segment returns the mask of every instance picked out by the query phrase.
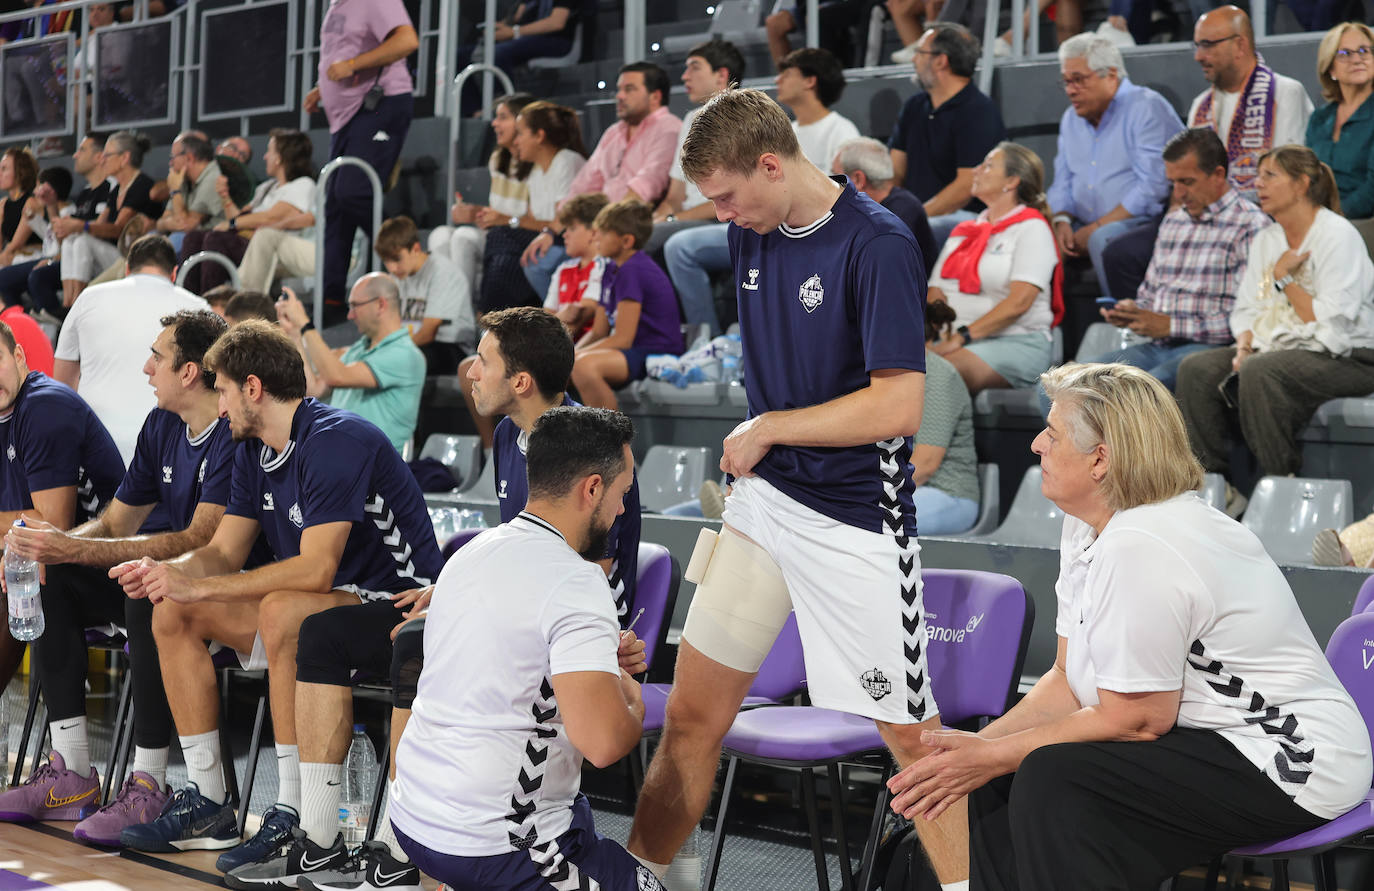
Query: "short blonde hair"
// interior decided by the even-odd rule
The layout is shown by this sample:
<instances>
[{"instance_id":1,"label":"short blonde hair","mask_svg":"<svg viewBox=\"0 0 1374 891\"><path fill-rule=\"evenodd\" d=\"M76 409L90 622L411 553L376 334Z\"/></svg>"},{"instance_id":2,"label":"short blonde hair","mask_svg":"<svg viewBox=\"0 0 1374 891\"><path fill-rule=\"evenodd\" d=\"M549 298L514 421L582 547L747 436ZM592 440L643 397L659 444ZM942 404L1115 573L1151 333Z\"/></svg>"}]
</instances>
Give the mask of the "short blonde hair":
<instances>
[{"instance_id":1,"label":"short blonde hair","mask_svg":"<svg viewBox=\"0 0 1374 891\"><path fill-rule=\"evenodd\" d=\"M681 148L683 173L688 180L695 182L716 173L752 175L756 169L759 157L768 152L793 161L803 156L790 121L779 105L764 93L753 89L727 88L706 102L694 119Z\"/></svg>"},{"instance_id":2,"label":"short blonde hair","mask_svg":"<svg viewBox=\"0 0 1374 891\"><path fill-rule=\"evenodd\" d=\"M1339 85L1329 73L1334 64L1339 44L1345 33L1352 29L1360 31L1374 47L1374 30L1364 23L1357 21L1349 21L1334 26L1324 35L1317 52L1317 72L1323 96L1329 102L1339 101L1342 96Z\"/></svg>"},{"instance_id":3,"label":"short blonde hair","mask_svg":"<svg viewBox=\"0 0 1374 891\"><path fill-rule=\"evenodd\" d=\"M1204 472L1191 449L1183 418L1173 395L1163 384L1143 370L1122 364L1088 364L1071 363L1046 371L1040 379L1050 399L1059 406L1071 443L1084 454L1101 444L1105 445L1110 465L1101 485L1108 507L1117 511L1159 502L1201 487Z\"/></svg>"}]
</instances>

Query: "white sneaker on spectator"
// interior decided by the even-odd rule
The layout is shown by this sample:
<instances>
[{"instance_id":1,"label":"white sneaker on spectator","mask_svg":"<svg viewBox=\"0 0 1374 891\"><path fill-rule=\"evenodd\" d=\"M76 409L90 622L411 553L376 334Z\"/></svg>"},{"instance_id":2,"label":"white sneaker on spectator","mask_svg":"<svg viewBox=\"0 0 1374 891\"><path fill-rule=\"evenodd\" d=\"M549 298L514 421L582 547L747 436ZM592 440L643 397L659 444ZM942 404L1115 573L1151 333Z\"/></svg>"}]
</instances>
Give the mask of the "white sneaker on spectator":
<instances>
[{"instance_id":1,"label":"white sneaker on spectator","mask_svg":"<svg viewBox=\"0 0 1374 891\"><path fill-rule=\"evenodd\" d=\"M1096 35L1107 38L1120 47L1135 46L1136 42L1128 31L1118 28L1109 21L1104 21L1097 27Z\"/></svg>"},{"instance_id":2,"label":"white sneaker on spectator","mask_svg":"<svg viewBox=\"0 0 1374 891\"><path fill-rule=\"evenodd\" d=\"M1012 54L1012 44L1003 36L998 36L994 42L993 53L995 57L1010 57Z\"/></svg>"},{"instance_id":3,"label":"white sneaker on spectator","mask_svg":"<svg viewBox=\"0 0 1374 891\"><path fill-rule=\"evenodd\" d=\"M913 43L893 52L890 57L893 63L904 64L909 64L913 61L917 51L918 43Z\"/></svg>"},{"instance_id":4,"label":"white sneaker on spectator","mask_svg":"<svg viewBox=\"0 0 1374 891\"><path fill-rule=\"evenodd\" d=\"M1354 566L1355 562L1353 556L1343 543L1335 529L1323 529L1315 535L1312 545L1312 559L1315 564L1321 566Z\"/></svg>"}]
</instances>

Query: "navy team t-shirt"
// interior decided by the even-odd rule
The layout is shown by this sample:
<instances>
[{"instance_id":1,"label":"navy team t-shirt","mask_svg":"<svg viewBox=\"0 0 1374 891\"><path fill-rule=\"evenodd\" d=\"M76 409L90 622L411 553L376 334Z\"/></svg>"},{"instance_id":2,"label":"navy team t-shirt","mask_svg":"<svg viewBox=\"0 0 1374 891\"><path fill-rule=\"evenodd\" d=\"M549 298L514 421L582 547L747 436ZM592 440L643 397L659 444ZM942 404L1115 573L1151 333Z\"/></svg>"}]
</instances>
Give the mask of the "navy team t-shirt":
<instances>
[{"instance_id":1,"label":"navy team t-shirt","mask_svg":"<svg viewBox=\"0 0 1374 891\"><path fill-rule=\"evenodd\" d=\"M819 405L867 386L871 372L882 369L925 370L924 317L926 282L919 250L910 230L897 217L846 183L828 214L803 229L782 226L763 236L731 224L727 236L735 275L750 418L766 412ZM880 443L842 448L774 445L753 471L793 499L834 520L866 530L916 533L910 473L911 437L899 437Z\"/></svg>"},{"instance_id":2,"label":"navy team t-shirt","mask_svg":"<svg viewBox=\"0 0 1374 891\"><path fill-rule=\"evenodd\" d=\"M0 475L0 511L32 510L31 492L70 486L77 486L75 523L79 524L98 515L113 496L124 474L124 465L113 440L87 403L72 389L33 370L22 383L10 414L0 420L0 449L4 455L4 468Z\"/></svg>"},{"instance_id":3,"label":"navy team t-shirt","mask_svg":"<svg viewBox=\"0 0 1374 891\"><path fill-rule=\"evenodd\" d=\"M159 506L139 531L146 533L186 530L190 525L200 503L223 505L227 504L236 446L226 420L218 419L194 438L184 421L174 413L156 407L148 415L140 432L129 469L114 496L124 504L135 506L154 504Z\"/></svg>"},{"instance_id":4,"label":"navy team t-shirt","mask_svg":"<svg viewBox=\"0 0 1374 891\"><path fill-rule=\"evenodd\" d=\"M637 475L624 499L624 512L616 518L610 530L605 557L612 559L612 569L608 579L621 624L632 620L637 577L638 548L641 536L641 508ZM525 451L528 436L507 416L499 422L494 432L493 453L497 494L502 523L510 522L525 508L528 498L527 465ZM565 396L562 406L579 406L577 402Z\"/></svg>"},{"instance_id":5,"label":"navy team t-shirt","mask_svg":"<svg viewBox=\"0 0 1374 891\"><path fill-rule=\"evenodd\" d=\"M443 563L421 491L412 473L380 429L354 414L307 397L296 410L288 445L279 453L258 439L250 439L237 451L226 513L258 520L277 560L298 556L303 528L335 522L352 523L333 582L335 588L350 584L376 594L395 593L429 585L436 578Z\"/></svg>"}]
</instances>

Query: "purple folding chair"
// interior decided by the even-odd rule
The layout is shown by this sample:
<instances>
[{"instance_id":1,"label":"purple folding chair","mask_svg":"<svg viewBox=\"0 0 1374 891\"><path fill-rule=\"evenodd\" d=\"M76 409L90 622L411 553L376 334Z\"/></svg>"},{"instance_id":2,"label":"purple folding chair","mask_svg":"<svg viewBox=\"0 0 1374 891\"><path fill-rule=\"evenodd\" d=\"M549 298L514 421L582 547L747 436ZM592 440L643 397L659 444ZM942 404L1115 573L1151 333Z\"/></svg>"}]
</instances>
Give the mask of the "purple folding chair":
<instances>
[{"instance_id":1,"label":"purple folding chair","mask_svg":"<svg viewBox=\"0 0 1374 891\"><path fill-rule=\"evenodd\" d=\"M445 563L462 547L486 529L469 529L458 530L441 548L441 556Z\"/></svg>"},{"instance_id":2,"label":"purple folding chair","mask_svg":"<svg viewBox=\"0 0 1374 891\"><path fill-rule=\"evenodd\" d=\"M1273 891L1289 891L1287 861L1298 857L1313 857L1316 891L1338 891L1334 854L1337 848L1370 835L1374 830L1374 789L1358 805L1322 826L1281 840L1234 849L1230 855L1245 858L1274 860ZM1328 660L1358 708L1367 728L1374 740L1374 684L1370 683L1365 667L1365 641L1374 637L1374 613L1359 612L1343 621L1333 633L1325 650ZM1209 888L1215 888L1215 872L1209 874Z\"/></svg>"},{"instance_id":3,"label":"purple folding chair","mask_svg":"<svg viewBox=\"0 0 1374 891\"><path fill-rule=\"evenodd\" d=\"M638 563L633 611L623 621L632 621L641 607L644 611L635 627L635 633L645 644L645 662L652 670L655 656L665 644L681 581L681 570L676 560L667 548L659 544L641 542L638 547Z\"/></svg>"},{"instance_id":4,"label":"purple folding chair","mask_svg":"<svg viewBox=\"0 0 1374 891\"><path fill-rule=\"evenodd\" d=\"M924 612L927 631L926 662L943 723L950 725L1001 715L1010 704L1019 681L1034 615L1033 604L1018 581L1003 575L979 571L926 569L922 571ZM824 767L829 777L832 814L840 859L841 884L844 891L855 889L845 825L840 763L862 755L886 751L873 720L812 706L781 706L740 712L722 744L729 760L703 888L714 890L726 828L727 808L739 760L801 770L803 806L807 816L819 889L829 891L829 880L814 791L814 770ZM861 859L858 889L868 889L888 792L885 783L892 770L887 766Z\"/></svg>"},{"instance_id":5,"label":"purple folding chair","mask_svg":"<svg viewBox=\"0 0 1374 891\"><path fill-rule=\"evenodd\" d=\"M1352 608L1351 615L1357 615L1366 611L1374 601L1374 575L1370 575L1362 584L1357 594Z\"/></svg>"}]
</instances>

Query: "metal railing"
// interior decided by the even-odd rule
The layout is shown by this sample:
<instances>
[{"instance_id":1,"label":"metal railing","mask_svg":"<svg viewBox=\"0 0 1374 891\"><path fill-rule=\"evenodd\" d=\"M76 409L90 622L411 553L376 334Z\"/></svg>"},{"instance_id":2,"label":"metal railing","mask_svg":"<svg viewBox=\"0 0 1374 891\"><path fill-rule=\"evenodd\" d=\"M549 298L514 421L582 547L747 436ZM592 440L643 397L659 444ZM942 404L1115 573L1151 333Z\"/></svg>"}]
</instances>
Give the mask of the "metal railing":
<instances>
[{"instance_id":1,"label":"metal railing","mask_svg":"<svg viewBox=\"0 0 1374 891\"><path fill-rule=\"evenodd\" d=\"M206 261L216 263L227 270L231 286L237 291L240 287L240 281L236 264L227 256L219 252L213 251L200 251L193 254L180 264L175 284L183 288L191 269Z\"/></svg>"},{"instance_id":2,"label":"metal railing","mask_svg":"<svg viewBox=\"0 0 1374 891\"><path fill-rule=\"evenodd\" d=\"M373 200L372 226L368 235L369 257L368 266L371 271L377 271L378 260L372 244L380 228L382 215L383 187L378 175L371 165L359 158L351 156L342 156L329 161L320 171L315 191L315 267L314 292L314 322L317 328L323 328L325 241L327 185L331 177L345 166L359 167L367 177L372 188Z\"/></svg>"},{"instance_id":3,"label":"metal railing","mask_svg":"<svg viewBox=\"0 0 1374 891\"><path fill-rule=\"evenodd\" d=\"M504 71L489 63L471 63L454 78L450 114L449 143L451 158L448 168L447 190L445 194L445 207L455 193L456 187L456 169L459 158L458 142L462 120L461 108L463 88L469 78L477 74L484 74L482 116L483 121L489 118L492 101L492 79L500 80L505 94L514 93L512 81Z\"/></svg>"}]
</instances>

